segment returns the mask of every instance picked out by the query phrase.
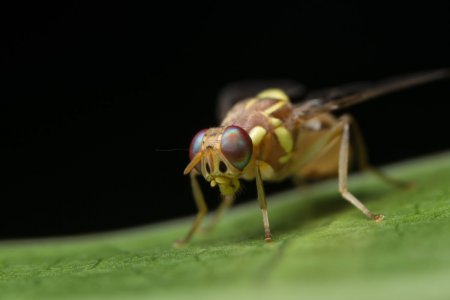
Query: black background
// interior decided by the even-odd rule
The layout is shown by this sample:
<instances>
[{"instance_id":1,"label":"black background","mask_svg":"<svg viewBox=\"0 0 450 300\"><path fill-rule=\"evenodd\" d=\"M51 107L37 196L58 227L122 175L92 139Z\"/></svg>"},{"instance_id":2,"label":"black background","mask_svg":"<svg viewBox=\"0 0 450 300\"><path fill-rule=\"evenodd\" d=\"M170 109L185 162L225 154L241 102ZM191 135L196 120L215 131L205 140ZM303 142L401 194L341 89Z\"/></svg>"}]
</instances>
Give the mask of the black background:
<instances>
[{"instance_id":1,"label":"black background","mask_svg":"<svg viewBox=\"0 0 450 300\"><path fill-rule=\"evenodd\" d=\"M215 98L220 88L227 83L242 79L291 78L302 82L312 89L354 81L378 79L398 74L450 66L450 22L448 5L439 2L398 7L373 1L364 4L338 3L334 1L303 1L294 6L233 6L226 3L198 6L174 4L122 5L15 5L2 8L0 123L1 152L0 238L9 238L71 234L129 227L193 214L196 209L190 194L189 179L181 174L188 161L187 148L193 135L200 129L215 125ZM377 166L448 149L449 81L443 81L393 94L349 109L359 122L365 135L372 160ZM246 183L247 191L239 200L254 198L253 184ZM216 190L207 189L209 203L214 206L218 197Z\"/></svg>"}]
</instances>

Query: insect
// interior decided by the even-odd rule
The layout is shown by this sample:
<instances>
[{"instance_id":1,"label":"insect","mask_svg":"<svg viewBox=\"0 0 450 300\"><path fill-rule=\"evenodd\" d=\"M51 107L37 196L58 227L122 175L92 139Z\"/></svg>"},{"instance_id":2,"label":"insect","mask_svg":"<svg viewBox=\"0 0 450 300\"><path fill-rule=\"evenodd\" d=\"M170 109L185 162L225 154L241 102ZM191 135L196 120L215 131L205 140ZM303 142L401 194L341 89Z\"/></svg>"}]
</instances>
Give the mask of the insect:
<instances>
[{"instance_id":1,"label":"insect","mask_svg":"<svg viewBox=\"0 0 450 300\"><path fill-rule=\"evenodd\" d=\"M292 103L291 98L303 98L303 87L288 82L259 83L255 82L231 87L223 96L220 104L224 110L231 106L230 110L226 113L220 126L199 131L192 140L189 152L191 161L184 170L185 175L190 174L193 195L198 209L198 213L187 235L177 243L181 244L188 242L196 231L208 210L197 178L200 174L213 187L218 187L222 197L222 202L217 211L216 220L231 205L240 186L240 179L256 181L258 202L261 210L266 242L272 242L266 198L262 181L279 181L289 178L309 178L316 179L334 175L338 175L338 189L343 198L348 201L373 221L382 221L383 215L372 212L349 191L347 183L350 154L357 154L360 168L372 171L384 180L395 185L404 184L384 175L368 163L362 138L355 121L348 115L337 117L330 112L346 107L392 92L448 77L450 73L447 69L433 71L413 74L371 83L357 83L328 89L307 95L305 99L297 104ZM354 144L350 145L350 138L354 138Z\"/></svg>"}]
</instances>

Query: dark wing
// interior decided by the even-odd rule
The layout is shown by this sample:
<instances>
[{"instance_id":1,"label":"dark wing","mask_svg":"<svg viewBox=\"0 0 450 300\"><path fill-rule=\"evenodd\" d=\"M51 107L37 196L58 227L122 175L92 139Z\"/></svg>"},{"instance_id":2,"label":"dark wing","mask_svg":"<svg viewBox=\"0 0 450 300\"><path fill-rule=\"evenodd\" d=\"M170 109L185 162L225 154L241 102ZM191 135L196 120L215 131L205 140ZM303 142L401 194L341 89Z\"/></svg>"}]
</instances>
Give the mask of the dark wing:
<instances>
[{"instance_id":1,"label":"dark wing","mask_svg":"<svg viewBox=\"0 0 450 300\"><path fill-rule=\"evenodd\" d=\"M343 108L390 93L418 85L450 77L450 68L431 71L393 77L388 79L376 82L359 82L311 93L307 95L307 99L295 106L295 112L298 116L309 117L319 114Z\"/></svg>"},{"instance_id":2,"label":"dark wing","mask_svg":"<svg viewBox=\"0 0 450 300\"><path fill-rule=\"evenodd\" d=\"M304 86L292 80L275 79L273 80L248 80L236 82L226 86L219 92L218 99L217 116L221 121L225 116L226 114L234 104L246 98L253 97L263 90L270 88L280 88L289 96L291 100L296 101L303 99L306 94Z\"/></svg>"}]
</instances>

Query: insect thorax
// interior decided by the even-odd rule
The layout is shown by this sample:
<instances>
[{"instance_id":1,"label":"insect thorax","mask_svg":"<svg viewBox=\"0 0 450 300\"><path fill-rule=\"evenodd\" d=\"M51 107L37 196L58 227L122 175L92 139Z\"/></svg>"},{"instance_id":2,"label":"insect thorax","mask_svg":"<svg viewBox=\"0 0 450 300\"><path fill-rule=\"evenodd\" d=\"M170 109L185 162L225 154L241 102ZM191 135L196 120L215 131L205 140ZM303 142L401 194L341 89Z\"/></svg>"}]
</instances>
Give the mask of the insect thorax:
<instances>
[{"instance_id":1,"label":"insect thorax","mask_svg":"<svg viewBox=\"0 0 450 300\"><path fill-rule=\"evenodd\" d=\"M231 109L223 121L221 126L237 125L247 131L252 140L254 148L253 153L253 160L259 160L262 175L265 180L279 180L280 175L290 160L295 143L296 133L295 121L293 117L292 106L289 99L260 98L256 97L239 102ZM254 168L250 168L241 176L246 179L250 179L254 177Z\"/></svg>"}]
</instances>

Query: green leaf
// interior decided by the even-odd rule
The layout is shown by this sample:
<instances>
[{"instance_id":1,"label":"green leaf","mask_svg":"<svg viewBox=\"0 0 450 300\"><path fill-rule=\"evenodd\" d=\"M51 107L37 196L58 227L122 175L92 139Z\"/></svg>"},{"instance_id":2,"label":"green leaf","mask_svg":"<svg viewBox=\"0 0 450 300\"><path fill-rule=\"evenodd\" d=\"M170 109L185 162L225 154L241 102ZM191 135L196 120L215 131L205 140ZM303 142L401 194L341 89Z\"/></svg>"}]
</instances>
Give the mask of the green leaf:
<instances>
[{"instance_id":1,"label":"green leaf","mask_svg":"<svg viewBox=\"0 0 450 300\"><path fill-rule=\"evenodd\" d=\"M207 235L197 235L188 246L178 249L172 248L172 242L185 234L192 222L191 218L140 229L72 238L20 241L0 244L0 299L238 299L450 299L450 152L436 156L387 167L385 171L396 178L416 181L416 188L408 190L399 190L387 186L369 174L355 175L350 180L350 190L373 211L383 213L386 217L380 224L370 220L342 199L337 191L337 180L328 181L312 186L268 197L270 217L274 243L264 244L262 221L256 201L232 209L214 231Z\"/></svg>"}]
</instances>

